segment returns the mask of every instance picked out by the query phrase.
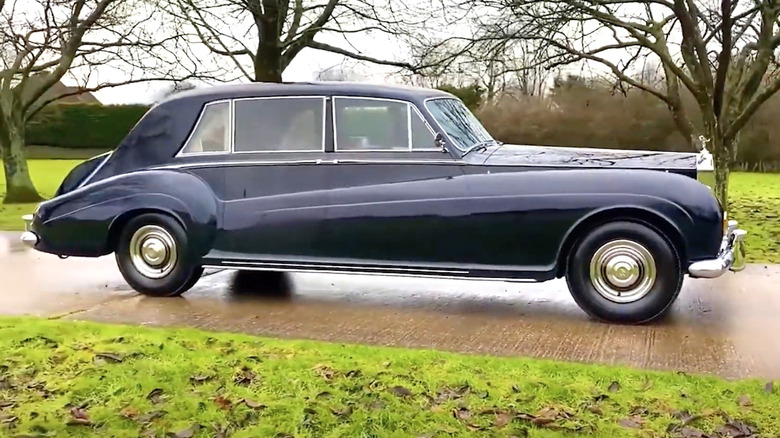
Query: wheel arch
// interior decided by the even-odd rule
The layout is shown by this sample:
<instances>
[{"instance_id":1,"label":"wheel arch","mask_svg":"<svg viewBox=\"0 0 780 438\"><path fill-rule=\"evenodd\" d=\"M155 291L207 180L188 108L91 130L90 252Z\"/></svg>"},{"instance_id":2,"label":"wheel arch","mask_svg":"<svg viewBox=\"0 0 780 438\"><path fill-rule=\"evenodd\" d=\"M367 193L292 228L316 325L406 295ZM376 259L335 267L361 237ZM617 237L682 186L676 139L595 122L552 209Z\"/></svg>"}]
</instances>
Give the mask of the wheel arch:
<instances>
[{"instance_id":1,"label":"wheel arch","mask_svg":"<svg viewBox=\"0 0 780 438\"><path fill-rule=\"evenodd\" d=\"M659 212L640 207L628 206L603 209L592 213L579 221L572 227L563 240L559 250L555 270L557 279L565 276L568 259L577 242L589 231L610 222L623 221L636 222L650 227L657 231L671 243L678 255L683 266L687 265L687 247L681 231L672 221Z\"/></svg>"}]
</instances>

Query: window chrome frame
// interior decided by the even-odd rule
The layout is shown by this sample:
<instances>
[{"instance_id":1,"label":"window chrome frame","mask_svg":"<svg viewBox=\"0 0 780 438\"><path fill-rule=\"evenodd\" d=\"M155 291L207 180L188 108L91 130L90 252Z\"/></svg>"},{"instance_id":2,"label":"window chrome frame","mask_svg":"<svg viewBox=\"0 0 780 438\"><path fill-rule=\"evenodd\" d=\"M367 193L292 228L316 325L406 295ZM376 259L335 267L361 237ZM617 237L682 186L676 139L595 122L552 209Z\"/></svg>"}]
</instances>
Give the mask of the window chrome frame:
<instances>
[{"instance_id":1,"label":"window chrome frame","mask_svg":"<svg viewBox=\"0 0 780 438\"><path fill-rule=\"evenodd\" d=\"M174 158L198 156L205 156L243 154L263 154L286 153L322 153L326 152L327 104L328 97L323 95L303 95L299 96L267 96L225 99L216 100L205 103L200 113L192 130L184 143L174 156ZM300 98L318 99L322 99L322 145L321 149L294 150L281 150L265 151L261 150L253 151L235 151L235 135L236 131L235 114L236 101L279 99L302 99ZM194 135L203 118L209 106L229 103L228 114L228 127L230 134L228 138L229 145L228 150L224 151L194 152L183 152Z\"/></svg>"},{"instance_id":2,"label":"window chrome frame","mask_svg":"<svg viewBox=\"0 0 780 438\"><path fill-rule=\"evenodd\" d=\"M228 136L228 147L226 151L215 151L185 152L186 148L189 144L201 123L204 116L207 111L209 106L216 106L220 104L228 103L228 119L226 128L230 129L232 125L232 101L229 99L222 99L218 100L207 102L203 107L190 133L178 152L174 156L174 158L182 157L195 156L225 155L230 154L233 146L232 143L232 137Z\"/></svg>"},{"instance_id":3,"label":"window chrome frame","mask_svg":"<svg viewBox=\"0 0 780 438\"><path fill-rule=\"evenodd\" d=\"M294 96L266 96L254 97L236 98L232 99L232 112L235 113L235 102L242 101L267 100L276 99L274 100L291 99L322 99L322 143L320 149L292 150L267 150L235 151L235 136L236 130L235 117L232 118L233 122L231 131L232 135L231 143L232 145L231 154L267 154L290 153L326 153L326 147L327 107L327 102L328 96L322 95L296 95Z\"/></svg>"},{"instance_id":4,"label":"window chrome frame","mask_svg":"<svg viewBox=\"0 0 780 438\"><path fill-rule=\"evenodd\" d=\"M435 152L440 150L434 147L428 148L413 148L412 138L411 111L414 110L417 115L434 139L436 134L426 119L414 103L408 100L387 98L363 96L336 95L332 96L331 109L332 116L331 118L333 134L333 152L348 153L377 152L392 152L396 153L409 152ZM376 149L338 150L337 118L336 103L337 99L365 100L385 102L401 103L407 105L407 149Z\"/></svg>"}]
</instances>

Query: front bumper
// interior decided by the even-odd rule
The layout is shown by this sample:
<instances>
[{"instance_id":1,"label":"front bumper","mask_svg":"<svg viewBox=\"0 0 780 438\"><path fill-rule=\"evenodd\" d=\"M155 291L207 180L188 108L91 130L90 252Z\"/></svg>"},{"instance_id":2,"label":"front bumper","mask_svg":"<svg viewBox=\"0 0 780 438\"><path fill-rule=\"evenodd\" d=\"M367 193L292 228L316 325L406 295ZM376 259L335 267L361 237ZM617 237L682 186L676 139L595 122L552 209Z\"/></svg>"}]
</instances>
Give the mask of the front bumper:
<instances>
[{"instance_id":1,"label":"front bumper","mask_svg":"<svg viewBox=\"0 0 780 438\"><path fill-rule=\"evenodd\" d=\"M742 244L747 232L738 228L738 222L733 220L728 222L727 229L717 258L693 263L688 269L690 277L695 278L715 278L721 276L728 270L737 271L744 269L744 258Z\"/></svg>"}]
</instances>

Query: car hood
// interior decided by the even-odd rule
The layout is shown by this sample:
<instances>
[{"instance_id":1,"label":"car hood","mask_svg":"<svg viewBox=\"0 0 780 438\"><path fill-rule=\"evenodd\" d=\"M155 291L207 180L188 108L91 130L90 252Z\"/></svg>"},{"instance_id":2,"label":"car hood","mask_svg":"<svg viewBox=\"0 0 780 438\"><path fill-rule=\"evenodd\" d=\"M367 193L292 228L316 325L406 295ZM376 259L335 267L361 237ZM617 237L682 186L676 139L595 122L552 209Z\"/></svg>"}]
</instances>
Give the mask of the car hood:
<instances>
[{"instance_id":1,"label":"car hood","mask_svg":"<svg viewBox=\"0 0 780 438\"><path fill-rule=\"evenodd\" d=\"M661 170L695 171L697 163L697 153L691 153L603 149L568 147L530 146L505 144L485 151L483 164L490 165L519 165L582 168L633 168Z\"/></svg>"}]
</instances>

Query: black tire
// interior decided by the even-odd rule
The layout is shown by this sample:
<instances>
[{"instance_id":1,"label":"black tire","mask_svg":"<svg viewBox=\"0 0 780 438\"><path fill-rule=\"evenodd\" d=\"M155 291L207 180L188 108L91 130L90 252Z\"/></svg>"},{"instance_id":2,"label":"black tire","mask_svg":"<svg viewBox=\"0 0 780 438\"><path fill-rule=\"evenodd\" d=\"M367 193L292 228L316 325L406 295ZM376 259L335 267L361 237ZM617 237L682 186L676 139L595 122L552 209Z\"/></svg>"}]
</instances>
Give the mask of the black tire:
<instances>
[{"instance_id":1,"label":"black tire","mask_svg":"<svg viewBox=\"0 0 780 438\"><path fill-rule=\"evenodd\" d=\"M189 263L186 256L188 247L188 239L183 227L173 218L164 214L146 213L135 217L129 220L121 230L118 241L115 256L119 269L127 283L136 291L147 296L162 297L172 297L181 295L192 287L198 280L203 272L203 268ZM142 263L140 256L132 257L134 253L139 254L140 244L153 238L163 241L173 242L173 251L166 252L167 258L163 256L162 268L157 269L150 265ZM147 239L139 240L138 236L147 234ZM137 248L131 251L131 247Z\"/></svg>"},{"instance_id":2,"label":"black tire","mask_svg":"<svg viewBox=\"0 0 780 438\"><path fill-rule=\"evenodd\" d=\"M594 318L607 322L633 324L646 323L657 319L665 314L679 295L684 276L678 252L666 237L654 228L637 222L617 221L600 226L581 237L572 250L567 262L566 280L572 295L579 307ZM608 275L606 270L594 269L595 274L591 276L591 267L609 266L609 261L626 260L627 250L631 253L632 260L644 260L645 262L635 262L638 269L621 269L621 264L613 264L615 275ZM636 281L628 286L616 285L611 282L633 281L632 272L638 272ZM655 265L654 281L650 282L651 275L644 275ZM641 257L648 252L652 259ZM619 292L616 296L610 292ZM616 254L624 258L618 259ZM646 278L647 284L642 286Z\"/></svg>"}]
</instances>

